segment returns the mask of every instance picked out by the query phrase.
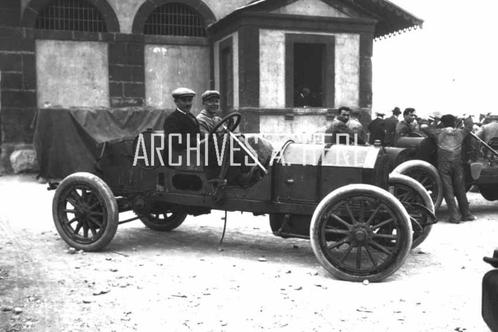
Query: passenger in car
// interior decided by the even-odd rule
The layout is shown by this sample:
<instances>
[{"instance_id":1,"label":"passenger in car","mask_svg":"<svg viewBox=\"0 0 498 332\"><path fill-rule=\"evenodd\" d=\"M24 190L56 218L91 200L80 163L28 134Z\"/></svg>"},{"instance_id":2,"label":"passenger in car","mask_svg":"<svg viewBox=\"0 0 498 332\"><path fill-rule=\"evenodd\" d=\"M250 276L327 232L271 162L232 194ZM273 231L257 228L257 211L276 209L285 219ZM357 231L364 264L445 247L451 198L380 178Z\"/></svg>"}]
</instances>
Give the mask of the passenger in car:
<instances>
[{"instance_id":1,"label":"passenger in car","mask_svg":"<svg viewBox=\"0 0 498 332\"><path fill-rule=\"evenodd\" d=\"M201 111L196 117L198 122L200 126L200 130L202 134L208 134L222 119L218 115L220 111L220 93L215 90L207 90L201 95L203 105L204 107ZM220 126L219 131L223 130Z\"/></svg>"},{"instance_id":2,"label":"passenger in car","mask_svg":"<svg viewBox=\"0 0 498 332\"><path fill-rule=\"evenodd\" d=\"M166 147L171 147L177 153L182 153L189 147L196 147L204 141L200 139L201 130L199 122L195 116L190 111L192 107L192 101L195 94L193 90L186 88L177 88L172 93L176 106L176 110L165 119L164 130L164 134L166 138ZM229 168L226 176L228 183L243 186L251 185L258 180L261 175L256 165L252 167L243 163L245 156L241 150L237 150L229 151L225 149L226 153L233 153L233 159L238 165ZM208 168L211 174L219 174L217 171L221 165L218 165L218 158L216 154L214 145L211 141L208 145ZM217 144L223 144L223 139L220 140ZM220 147L217 151L224 151ZM214 103L219 105L219 101Z\"/></svg>"}]
</instances>

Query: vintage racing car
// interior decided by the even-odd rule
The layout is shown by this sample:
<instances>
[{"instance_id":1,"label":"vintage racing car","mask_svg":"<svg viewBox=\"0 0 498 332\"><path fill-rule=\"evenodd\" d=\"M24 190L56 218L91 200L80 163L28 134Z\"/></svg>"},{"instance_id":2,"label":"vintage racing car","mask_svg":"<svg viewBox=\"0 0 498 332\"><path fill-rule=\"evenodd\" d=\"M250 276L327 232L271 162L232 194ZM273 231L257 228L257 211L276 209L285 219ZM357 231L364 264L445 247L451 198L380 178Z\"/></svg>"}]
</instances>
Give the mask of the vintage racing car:
<instances>
[{"instance_id":1,"label":"vintage racing car","mask_svg":"<svg viewBox=\"0 0 498 332\"><path fill-rule=\"evenodd\" d=\"M352 281L381 281L395 272L403 263L413 245L418 245L426 238L435 219L433 201L421 184L409 177L396 173L389 174L389 156L382 146L357 146L285 143L275 154L271 163L263 163L249 151L245 151L267 174L248 188L227 184L226 179L228 158L223 155L223 165L214 177L202 164L182 164L175 166L152 166L138 163L134 165L138 138L132 137L104 143L97 173L75 172L58 183L51 184L52 189L56 189L53 201L53 219L58 232L69 246L86 251L96 251L105 248L113 238L119 224L133 220L119 220L119 213L132 210L145 225L154 230L170 231L181 225L187 216L208 213L212 210L243 211L269 215L271 228L276 236L309 238L315 255L324 268L337 278ZM240 113L231 113L219 125L230 123L219 135L231 135L240 121ZM142 136L146 141L153 139L153 132L147 131ZM182 155L184 161L187 157L191 151ZM152 148L146 153L155 153Z\"/></svg>"}]
</instances>

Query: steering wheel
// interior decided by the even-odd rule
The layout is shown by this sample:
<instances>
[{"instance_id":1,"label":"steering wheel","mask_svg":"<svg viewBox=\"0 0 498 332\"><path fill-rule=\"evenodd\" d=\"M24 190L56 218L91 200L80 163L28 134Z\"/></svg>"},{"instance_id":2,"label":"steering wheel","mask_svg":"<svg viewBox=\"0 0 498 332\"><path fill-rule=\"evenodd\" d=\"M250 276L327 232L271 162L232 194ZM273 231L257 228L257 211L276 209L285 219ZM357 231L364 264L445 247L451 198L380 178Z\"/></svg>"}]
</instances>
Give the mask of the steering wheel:
<instances>
[{"instance_id":1,"label":"steering wheel","mask_svg":"<svg viewBox=\"0 0 498 332\"><path fill-rule=\"evenodd\" d=\"M210 138L214 132L215 134L219 128L226 123L229 122L227 126L225 129L232 132L237 128L240 123L241 119L241 114L237 112L233 112L224 117L220 122L215 125L215 127L210 130L209 134ZM234 119L233 121L231 120Z\"/></svg>"}]
</instances>

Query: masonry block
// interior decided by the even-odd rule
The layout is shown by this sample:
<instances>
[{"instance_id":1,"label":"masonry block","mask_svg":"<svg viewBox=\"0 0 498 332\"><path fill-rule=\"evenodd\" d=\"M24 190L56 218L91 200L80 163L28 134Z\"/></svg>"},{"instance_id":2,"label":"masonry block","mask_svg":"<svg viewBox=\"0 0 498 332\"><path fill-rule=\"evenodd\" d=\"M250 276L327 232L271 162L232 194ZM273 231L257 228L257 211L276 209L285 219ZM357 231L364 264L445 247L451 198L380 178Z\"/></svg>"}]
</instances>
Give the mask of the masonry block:
<instances>
[{"instance_id":1,"label":"masonry block","mask_svg":"<svg viewBox=\"0 0 498 332\"><path fill-rule=\"evenodd\" d=\"M23 77L22 73L3 72L2 74L1 72L2 77L1 78L0 88L2 91L7 90L19 90L23 89Z\"/></svg>"},{"instance_id":2,"label":"masonry block","mask_svg":"<svg viewBox=\"0 0 498 332\"><path fill-rule=\"evenodd\" d=\"M1 97L2 107L13 108L36 107L37 104L36 93L34 90L26 91L18 90L12 91L14 90L1 90Z\"/></svg>"},{"instance_id":3,"label":"masonry block","mask_svg":"<svg viewBox=\"0 0 498 332\"><path fill-rule=\"evenodd\" d=\"M32 142L33 136L33 122L36 109L34 108L2 108L2 112L0 114L0 120L2 136L2 143L25 143Z\"/></svg>"},{"instance_id":4,"label":"masonry block","mask_svg":"<svg viewBox=\"0 0 498 332\"><path fill-rule=\"evenodd\" d=\"M21 54L9 53L1 53L1 50L0 52L0 71L17 72L21 72L22 70L22 56ZM1 44L1 39L0 42Z\"/></svg>"}]
</instances>

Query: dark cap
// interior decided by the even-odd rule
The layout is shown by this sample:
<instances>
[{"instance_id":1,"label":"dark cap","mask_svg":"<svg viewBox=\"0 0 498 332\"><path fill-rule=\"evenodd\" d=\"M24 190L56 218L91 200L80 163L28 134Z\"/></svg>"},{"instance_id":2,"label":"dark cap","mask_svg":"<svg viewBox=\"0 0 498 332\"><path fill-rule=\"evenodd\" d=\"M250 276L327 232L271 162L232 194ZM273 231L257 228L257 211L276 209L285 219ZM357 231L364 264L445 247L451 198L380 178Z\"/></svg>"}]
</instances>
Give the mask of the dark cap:
<instances>
[{"instance_id":1,"label":"dark cap","mask_svg":"<svg viewBox=\"0 0 498 332\"><path fill-rule=\"evenodd\" d=\"M392 112L394 115L398 115L401 114L400 108L399 107L395 107L392 111Z\"/></svg>"}]
</instances>

